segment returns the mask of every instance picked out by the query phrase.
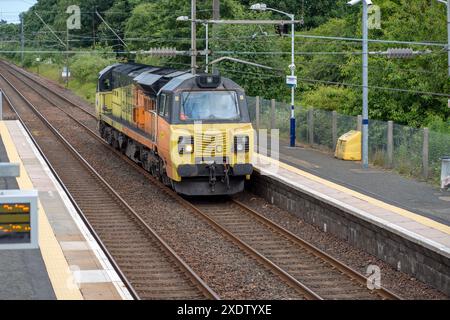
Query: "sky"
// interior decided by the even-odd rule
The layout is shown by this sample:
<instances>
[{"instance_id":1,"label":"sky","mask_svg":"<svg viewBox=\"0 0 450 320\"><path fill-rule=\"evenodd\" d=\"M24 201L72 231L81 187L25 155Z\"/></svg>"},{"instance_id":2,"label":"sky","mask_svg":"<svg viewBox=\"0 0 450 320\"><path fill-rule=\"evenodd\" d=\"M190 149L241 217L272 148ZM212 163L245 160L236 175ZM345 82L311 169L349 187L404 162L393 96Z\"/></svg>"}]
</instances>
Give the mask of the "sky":
<instances>
[{"instance_id":1,"label":"sky","mask_svg":"<svg viewBox=\"0 0 450 320\"><path fill-rule=\"evenodd\" d=\"M16 23L20 22L19 18L19 14L24 11L28 9L38 1L36 0L0 0L0 19L6 20L8 22L12 23Z\"/></svg>"}]
</instances>

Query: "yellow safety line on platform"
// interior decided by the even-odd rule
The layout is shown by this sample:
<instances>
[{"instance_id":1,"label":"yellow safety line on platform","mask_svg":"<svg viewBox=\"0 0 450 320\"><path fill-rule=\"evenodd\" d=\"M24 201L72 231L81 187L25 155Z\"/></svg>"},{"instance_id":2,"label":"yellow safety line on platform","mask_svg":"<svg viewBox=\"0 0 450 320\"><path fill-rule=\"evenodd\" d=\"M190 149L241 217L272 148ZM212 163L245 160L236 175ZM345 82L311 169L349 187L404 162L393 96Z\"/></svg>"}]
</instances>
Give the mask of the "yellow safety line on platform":
<instances>
[{"instance_id":1,"label":"yellow safety line on platform","mask_svg":"<svg viewBox=\"0 0 450 320\"><path fill-rule=\"evenodd\" d=\"M379 207L413 220L424 225L435 229L450 235L450 227L420 215L398 207L386 203L337 184L324 179L289 165L280 161L275 160L263 155L255 153L262 161L260 162L270 162L276 164L278 163L280 167L309 179L327 186L334 189L353 196Z\"/></svg>"},{"instance_id":2,"label":"yellow safety line on platform","mask_svg":"<svg viewBox=\"0 0 450 320\"><path fill-rule=\"evenodd\" d=\"M83 297L79 289L74 282L73 276L62 250L54 234L45 212L40 202L38 202L39 220L39 242L40 248L45 265L57 299L60 300L83 300ZM10 162L20 164L20 175L17 179L18 184L20 189L26 190L33 189L33 185L27 173L7 128L4 123L0 121L0 133Z\"/></svg>"}]
</instances>

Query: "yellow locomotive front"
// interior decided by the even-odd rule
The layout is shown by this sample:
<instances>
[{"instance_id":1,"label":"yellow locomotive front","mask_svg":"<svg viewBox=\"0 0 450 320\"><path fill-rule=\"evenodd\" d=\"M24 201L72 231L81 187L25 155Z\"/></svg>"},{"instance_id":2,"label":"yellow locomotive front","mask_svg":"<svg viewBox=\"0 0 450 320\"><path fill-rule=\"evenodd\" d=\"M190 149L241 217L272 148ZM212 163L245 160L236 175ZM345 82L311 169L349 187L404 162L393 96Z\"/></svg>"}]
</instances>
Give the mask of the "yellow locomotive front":
<instances>
[{"instance_id":1,"label":"yellow locomotive front","mask_svg":"<svg viewBox=\"0 0 450 320\"><path fill-rule=\"evenodd\" d=\"M172 172L175 190L180 193L189 195L232 194L243 191L245 179L249 179L253 169L251 162L253 150L253 129L250 121L244 91L231 84L222 88L218 88L221 78L208 75L209 79L197 78L197 87L179 91L175 95L171 131L171 159L173 166Z\"/></svg>"}]
</instances>

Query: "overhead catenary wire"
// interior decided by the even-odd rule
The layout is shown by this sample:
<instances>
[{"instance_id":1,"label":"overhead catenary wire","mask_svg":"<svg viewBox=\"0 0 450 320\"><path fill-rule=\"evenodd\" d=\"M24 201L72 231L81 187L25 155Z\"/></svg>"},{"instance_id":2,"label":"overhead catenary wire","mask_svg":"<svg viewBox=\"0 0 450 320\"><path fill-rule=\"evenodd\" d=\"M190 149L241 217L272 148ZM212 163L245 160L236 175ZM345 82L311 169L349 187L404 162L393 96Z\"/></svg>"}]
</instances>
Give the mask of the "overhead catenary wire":
<instances>
[{"instance_id":1,"label":"overhead catenary wire","mask_svg":"<svg viewBox=\"0 0 450 320\"><path fill-rule=\"evenodd\" d=\"M387 91L406 93L421 95L428 95L432 96L450 98L450 94L416 90L401 88L395 88L379 86L369 85L368 87L371 89ZM362 86L361 84L357 84L345 82L330 81L324 80L305 78L298 78L299 81L315 83L320 83L334 85L349 87L356 87L361 88ZM283 75L278 75L274 74L269 76L267 73L261 74L253 72L248 72L223 68L221 67L220 69L226 72L239 73L254 76L265 78L280 78L285 76Z\"/></svg>"},{"instance_id":2,"label":"overhead catenary wire","mask_svg":"<svg viewBox=\"0 0 450 320\"><path fill-rule=\"evenodd\" d=\"M291 52L283 51L216 51L215 53L219 54L223 54L232 55L230 54L239 55L274 55L272 56L281 55L291 55ZM294 54L298 56L305 55L360 55L363 53L359 51L302 51L298 51ZM382 55L382 52L378 52L373 51L368 53L371 55ZM446 52L440 51L435 52L431 52L426 54L441 54Z\"/></svg>"},{"instance_id":3,"label":"overhead catenary wire","mask_svg":"<svg viewBox=\"0 0 450 320\"><path fill-rule=\"evenodd\" d=\"M363 40L358 38L340 37L299 34L295 34L296 38L300 38L316 40L327 40L336 42L332 44L349 45L347 44L340 44L339 41L345 41L352 45L358 45ZM387 40L381 39L369 39L370 43L385 44L416 45L446 48L447 44L436 42L410 41ZM369 86L369 88L380 90L384 90L409 93L414 94L429 95L441 97L450 97L450 95L444 93L440 93L414 90L399 88L393 88L378 86ZM189 38L174 38L168 39L160 37L144 38L132 37L130 38L123 38L127 41L142 42L178 42L189 41ZM277 51L256 52L250 51L216 51L217 54L255 55L286 55L290 54L289 52ZM307 51L303 52L298 52L297 55L359 55L362 53L357 51ZM96 52L88 51L60 51L38 50L26 51L26 53L62 53L97 54L116 54L122 52L110 52L100 51ZM343 82L337 82L317 79L299 78L299 81L337 85L352 87L363 87L361 85ZM73 42L93 39L94 37L79 35L73 35L79 39L74 39L69 42ZM436 73L424 70L403 69L399 71L423 72L424 73L434 74ZM110 41L116 39L110 38L95 37L96 40L103 41ZM249 39L252 37L241 37L230 39L229 41L237 41L240 39ZM304 43L304 45L313 45L319 43L316 41L309 43ZM280 77L277 75L265 75L265 77ZM3 52L13 53L18 51L0 51ZM228 41L227 39L215 39L219 41ZM33 43L40 41L32 40L27 43ZM267 37L280 37L277 35L270 35ZM433 52L433 54L440 54L446 52ZM240 72L238 71L233 71L227 70L231 72ZM40 32L44 34L50 32ZM204 39L198 39L200 42ZM323 41L322 44L328 43ZM111 12L103 12L106 13L113 13ZM66 31L59 31L62 33Z\"/></svg>"}]
</instances>

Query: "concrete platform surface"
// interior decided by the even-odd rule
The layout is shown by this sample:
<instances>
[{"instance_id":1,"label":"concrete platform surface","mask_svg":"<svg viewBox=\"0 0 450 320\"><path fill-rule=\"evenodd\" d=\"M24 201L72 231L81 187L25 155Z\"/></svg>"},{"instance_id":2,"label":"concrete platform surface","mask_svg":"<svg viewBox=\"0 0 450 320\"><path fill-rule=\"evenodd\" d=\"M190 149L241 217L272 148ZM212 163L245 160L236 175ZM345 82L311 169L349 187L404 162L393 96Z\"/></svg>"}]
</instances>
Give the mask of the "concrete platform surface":
<instances>
[{"instance_id":1,"label":"concrete platform surface","mask_svg":"<svg viewBox=\"0 0 450 320\"><path fill-rule=\"evenodd\" d=\"M41 252L38 248L33 250L0 250L0 300L54 300L56 297L49 278ZM16 178L0 178L0 190L15 190L19 188ZM9 159L1 136L0 137L0 162L8 163Z\"/></svg>"},{"instance_id":2,"label":"concrete platform surface","mask_svg":"<svg viewBox=\"0 0 450 320\"><path fill-rule=\"evenodd\" d=\"M0 250L0 300L54 300L56 299L41 253L38 248L33 250Z\"/></svg>"},{"instance_id":3,"label":"concrete platform surface","mask_svg":"<svg viewBox=\"0 0 450 320\"><path fill-rule=\"evenodd\" d=\"M375 168L371 168L367 170L362 170L360 163L335 159L332 155L313 149L297 147L293 148L288 147L286 141L280 140L279 157L280 161L322 178L371 197L429 218L439 222L450 226L450 192L443 192L438 187L434 187L426 183L404 177L394 172Z\"/></svg>"},{"instance_id":4,"label":"concrete platform surface","mask_svg":"<svg viewBox=\"0 0 450 320\"><path fill-rule=\"evenodd\" d=\"M81 218L62 187L57 180L19 121L5 121L0 123L0 135L4 146L3 151L0 146L0 156L8 158L10 162L20 163L21 175L17 180L17 184L20 189L28 190L33 189L38 190L39 198L39 239L40 251L23 253L15 252L0 252L1 265L0 270L1 277L5 277L14 264L20 264L24 261L36 261L32 264L13 276L22 282L19 287L24 288L23 292L16 288L16 297L30 298L39 297L51 297L49 293L39 292L32 293L33 283L44 283L40 276L44 272L33 274L39 267L39 253L41 253L41 266L43 261L45 273L48 277L56 299L80 300L78 299L95 300L99 299L112 300L133 299L90 231ZM4 288L4 294L14 295L11 291L14 287ZM7 260L3 261L3 257L12 259L10 265ZM0 292L3 290L0 284Z\"/></svg>"},{"instance_id":5,"label":"concrete platform surface","mask_svg":"<svg viewBox=\"0 0 450 320\"><path fill-rule=\"evenodd\" d=\"M409 273L450 295L450 226L423 215L410 211L334 182L320 176L299 168L307 164L297 163L296 167L284 162L286 158L282 150L279 161L260 154L255 155L255 175L250 183L252 191L274 204L295 214L325 231L332 233L358 247L388 262L399 270ZM390 180L386 178L384 183L386 189L390 189L391 198L402 193L402 189L396 190L389 187ZM363 174L369 186L372 180L367 178L368 173ZM321 171L322 167L316 165L313 170ZM291 152L302 153L302 149L295 149ZM325 172L338 170L335 168Z\"/></svg>"}]
</instances>

